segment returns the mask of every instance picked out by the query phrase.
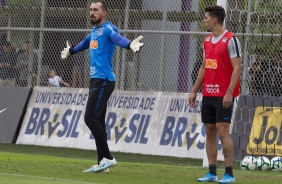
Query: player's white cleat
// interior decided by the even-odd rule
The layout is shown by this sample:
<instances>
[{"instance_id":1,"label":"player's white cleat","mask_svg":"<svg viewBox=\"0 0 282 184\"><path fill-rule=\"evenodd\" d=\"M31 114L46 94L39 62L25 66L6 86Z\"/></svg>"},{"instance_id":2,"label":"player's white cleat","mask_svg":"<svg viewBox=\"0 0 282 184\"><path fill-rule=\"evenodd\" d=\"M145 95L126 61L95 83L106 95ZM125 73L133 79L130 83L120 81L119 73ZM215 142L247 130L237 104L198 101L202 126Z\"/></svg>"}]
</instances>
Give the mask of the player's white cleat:
<instances>
[{"instance_id":1,"label":"player's white cleat","mask_svg":"<svg viewBox=\"0 0 282 184\"><path fill-rule=\"evenodd\" d=\"M108 168L104 170L103 169L102 173L109 173L109 168Z\"/></svg>"},{"instance_id":2,"label":"player's white cleat","mask_svg":"<svg viewBox=\"0 0 282 184\"><path fill-rule=\"evenodd\" d=\"M94 172L100 172L116 165L117 163L114 157L112 160L106 159L108 158L103 158L100 162L98 168L97 166L94 170Z\"/></svg>"},{"instance_id":3,"label":"player's white cleat","mask_svg":"<svg viewBox=\"0 0 282 184\"><path fill-rule=\"evenodd\" d=\"M94 165L90 168L86 170L82 171L85 172L102 172L104 171L106 174L108 169L108 173L109 172L108 168L115 166L117 163L114 157L112 160L111 160L104 158L100 161L99 165Z\"/></svg>"},{"instance_id":4,"label":"player's white cleat","mask_svg":"<svg viewBox=\"0 0 282 184\"><path fill-rule=\"evenodd\" d=\"M97 163L96 165L94 165L90 168L86 170L82 171L85 172L94 172L94 169L99 166L98 165ZM103 169L102 173L109 173L109 168L104 170Z\"/></svg>"}]
</instances>

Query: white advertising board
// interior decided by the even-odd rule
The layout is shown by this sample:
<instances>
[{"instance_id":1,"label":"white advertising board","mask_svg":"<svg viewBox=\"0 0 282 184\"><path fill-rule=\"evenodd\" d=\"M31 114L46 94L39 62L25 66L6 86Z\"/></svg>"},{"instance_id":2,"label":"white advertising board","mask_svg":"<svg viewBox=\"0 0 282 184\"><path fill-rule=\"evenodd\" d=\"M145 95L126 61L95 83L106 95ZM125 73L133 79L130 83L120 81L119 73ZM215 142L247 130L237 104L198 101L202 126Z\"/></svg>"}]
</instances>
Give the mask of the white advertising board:
<instances>
[{"instance_id":1,"label":"white advertising board","mask_svg":"<svg viewBox=\"0 0 282 184\"><path fill-rule=\"evenodd\" d=\"M146 92L118 91L114 91L107 104L106 125L109 146L111 151L126 152L169 156L199 158L203 158L204 153L205 135L205 130L202 123L200 114L201 108L202 96L198 94L197 99L198 104L196 108L190 108L187 102L188 94L180 93ZM87 149L96 149L94 138L84 122L84 113L88 95L88 89L58 88L35 87L31 96L20 132L17 140L17 144L27 144L48 146ZM221 150L221 145L219 144L217 149Z\"/></svg>"}]
</instances>

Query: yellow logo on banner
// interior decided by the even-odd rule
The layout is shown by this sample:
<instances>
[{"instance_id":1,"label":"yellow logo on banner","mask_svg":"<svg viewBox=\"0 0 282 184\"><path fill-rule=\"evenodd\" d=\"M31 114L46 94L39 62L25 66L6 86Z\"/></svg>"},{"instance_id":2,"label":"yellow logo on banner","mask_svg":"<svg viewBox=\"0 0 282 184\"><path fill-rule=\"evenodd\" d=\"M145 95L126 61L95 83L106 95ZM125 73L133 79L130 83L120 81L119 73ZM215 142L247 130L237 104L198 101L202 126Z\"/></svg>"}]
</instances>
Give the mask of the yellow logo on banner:
<instances>
[{"instance_id":1,"label":"yellow logo on banner","mask_svg":"<svg viewBox=\"0 0 282 184\"><path fill-rule=\"evenodd\" d=\"M249 138L249 142L247 148L247 153L250 154L257 154L282 156L282 108L278 107L257 107L253 121L252 128Z\"/></svg>"}]
</instances>

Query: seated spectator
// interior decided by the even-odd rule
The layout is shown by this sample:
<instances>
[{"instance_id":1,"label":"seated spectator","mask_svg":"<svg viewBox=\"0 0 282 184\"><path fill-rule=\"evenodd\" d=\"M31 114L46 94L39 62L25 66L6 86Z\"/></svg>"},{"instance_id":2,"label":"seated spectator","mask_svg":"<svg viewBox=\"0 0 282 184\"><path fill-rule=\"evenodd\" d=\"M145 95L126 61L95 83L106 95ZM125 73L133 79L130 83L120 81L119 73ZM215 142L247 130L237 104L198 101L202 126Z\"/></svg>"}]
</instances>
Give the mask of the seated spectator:
<instances>
[{"instance_id":1,"label":"seated spectator","mask_svg":"<svg viewBox=\"0 0 282 184\"><path fill-rule=\"evenodd\" d=\"M270 87L270 83L269 79L270 79L269 75L270 69L269 61L265 59L264 49L256 49L255 54L255 62L250 65L250 72L249 70L251 77L251 91L252 95L258 95L265 96L270 94L270 90L269 92Z\"/></svg>"},{"instance_id":2,"label":"seated spectator","mask_svg":"<svg viewBox=\"0 0 282 184\"><path fill-rule=\"evenodd\" d=\"M60 84L64 84L62 85L69 87L71 86L63 80L58 76L57 77L55 69L51 69L49 73L50 78L48 79L49 85L49 86L54 87L60 87Z\"/></svg>"},{"instance_id":3,"label":"seated spectator","mask_svg":"<svg viewBox=\"0 0 282 184\"><path fill-rule=\"evenodd\" d=\"M26 41L23 45L21 50L19 50L17 58L17 64L18 76L16 80L16 85L18 86L27 87L28 75L36 75L37 67L37 58L36 54L30 55L30 45L28 41ZM31 60L32 62L29 61ZM30 68L29 66L30 64ZM33 71L30 71L31 70Z\"/></svg>"},{"instance_id":4,"label":"seated spectator","mask_svg":"<svg viewBox=\"0 0 282 184\"><path fill-rule=\"evenodd\" d=\"M78 54L73 57L73 61L74 65L72 69L71 80L72 87L77 88L83 87L83 78L84 62L84 57L83 53L79 53L81 54Z\"/></svg>"},{"instance_id":5,"label":"seated spectator","mask_svg":"<svg viewBox=\"0 0 282 184\"><path fill-rule=\"evenodd\" d=\"M0 64L0 86L15 86L16 70L15 71L16 61L16 51L14 47L13 48L10 42L5 42L2 47L1 57Z\"/></svg>"},{"instance_id":6,"label":"seated spectator","mask_svg":"<svg viewBox=\"0 0 282 184\"><path fill-rule=\"evenodd\" d=\"M276 50L276 52L273 60L272 61L271 69L272 79L272 96L274 96L281 97L282 93L282 84L281 80L282 76L282 50Z\"/></svg>"},{"instance_id":7,"label":"seated spectator","mask_svg":"<svg viewBox=\"0 0 282 184\"><path fill-rule=\"evenodd\" d=\"M72 86L76 88L82 87L83 86L82 71L81 67L79 66L74 66L72 70Z\"/></svg>"}]
</instances>

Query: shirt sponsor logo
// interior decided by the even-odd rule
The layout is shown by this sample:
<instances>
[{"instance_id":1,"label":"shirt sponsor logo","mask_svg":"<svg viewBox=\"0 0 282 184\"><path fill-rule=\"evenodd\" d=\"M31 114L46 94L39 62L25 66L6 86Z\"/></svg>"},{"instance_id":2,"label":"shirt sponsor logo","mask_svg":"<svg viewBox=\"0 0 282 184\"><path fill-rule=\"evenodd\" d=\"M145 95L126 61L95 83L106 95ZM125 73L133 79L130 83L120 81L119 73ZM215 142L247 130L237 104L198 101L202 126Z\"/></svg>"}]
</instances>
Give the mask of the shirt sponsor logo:
<instances>
[{"instance_id":1,"label":"shirt sponsor logo","mask_svg":"<svg viewBox=\"0 0 282 184\"><path fill-rule=\"evenodd\" d=\"M99 28L97 32L99 33L97 33L100 37L103 33L103 28Z\"/></svg>"},{"instance_id":2,"label":"shirt sponsor logo","mask_svg":"<svg viewBox=\"0 0 282 184\"><path fill-rule=\"evenodd\" d=\"M206 92L209 93L214 94L218 94L220 92L219 87L219 85L217 84L207 84L206 87Z\"/></svg>"},{"instance_id":3,"label":"shirt sponsor logo","mask_svg":"<svg viewBox=\"0 0 282 184\"><path fill-rule=\"evenodd\" d=\"M228 39L229 38L226 37L222 38L222 42L226 42Z\"/></svg>"},{"instance_id":4,"label":"shirt sponsor logo","mask_svg":"<svg viewBox=\"0 0 282 184\"><path fill-rule=\"evenodd\" d=\"M205 41L208 41L206 42L210 41L211 37L209 37L211 36L207 37Z\"/></svg>"},{"instance_id":5,"label":"shirt sponsor logo","mask_svg":"<svg viewBox=\"0 0 282 184\"><path fill-rule=\"evenodd\" d=\"M216 69L217 69L217 60L213 59L207 59L206 57L205 62L205 68Z\"/></svg>"},{"instance_id":6,"label":"shirt sponsor logo","mask_svg":"<svg viewBox=\"0 0 282 184\"><path fill-rule=\"evenodd\" d=\"M99 48L98 47L98 41L96 40L91 40L90 44L90 48L95 49Z\"/></svg>"},{"instance_id":7,"label":"shirt sponsor logo","mask_svg":"<svg viewBox=\"0 0 282 184\"><path fill-rule=\"evenodd\" d=\"M96 72L96 68L93 66L91 66L90 69L90 75L94 75Z\"/></svg>"}]
</instances>

